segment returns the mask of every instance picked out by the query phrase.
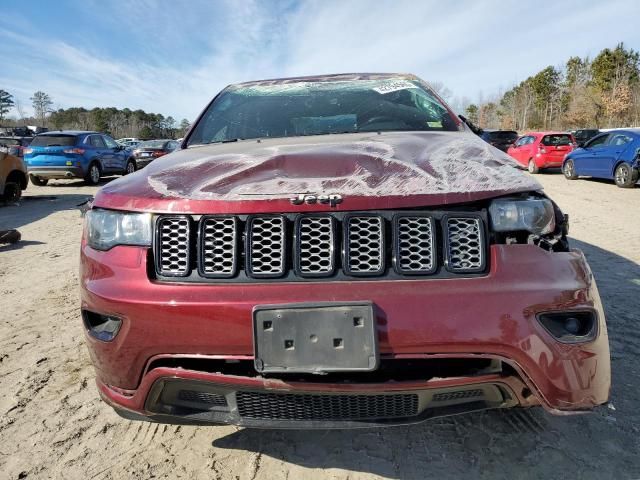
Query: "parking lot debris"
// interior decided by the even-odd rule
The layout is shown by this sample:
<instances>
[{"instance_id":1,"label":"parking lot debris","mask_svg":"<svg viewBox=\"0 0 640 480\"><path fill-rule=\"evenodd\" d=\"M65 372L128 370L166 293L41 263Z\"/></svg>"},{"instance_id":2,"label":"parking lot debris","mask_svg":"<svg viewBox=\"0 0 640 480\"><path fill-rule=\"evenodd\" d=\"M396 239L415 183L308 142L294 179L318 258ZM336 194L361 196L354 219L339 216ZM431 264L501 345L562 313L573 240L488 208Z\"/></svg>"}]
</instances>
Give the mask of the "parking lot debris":
<instances>
[{"instance_id":1,"label":"parking lot debris","mask_svg":"<svg viewBox=\"0 0 640 480\"><path fill-rule=\"evenodd\" d=\"M0 244L12 244L16 243L21 240L21 235L19 231L14 229L6 230L0 231Z\"/></svg>"}]
</instances>

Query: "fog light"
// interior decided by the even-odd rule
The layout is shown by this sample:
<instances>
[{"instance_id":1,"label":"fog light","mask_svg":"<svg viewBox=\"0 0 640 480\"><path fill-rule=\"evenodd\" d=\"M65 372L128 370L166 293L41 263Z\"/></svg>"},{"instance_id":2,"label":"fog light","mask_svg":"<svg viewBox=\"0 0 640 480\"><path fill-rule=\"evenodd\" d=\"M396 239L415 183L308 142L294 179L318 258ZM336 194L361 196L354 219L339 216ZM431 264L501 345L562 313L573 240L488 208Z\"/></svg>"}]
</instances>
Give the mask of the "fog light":
<instances>
[{"instance_id":1,"label":"fog light","mask_svg":"<svg viewBox=\"0 0 640 480\"><path fill-rule=\"evenodd\" d=\"M597 322L595 313L590 311L583 311L579 312L551 312L538 315L538 319L545 329L555 338L559 341L565 343L582 343L591 341L597 336Z\"/></svg>"},{"instance_id":2,"label":"fog light","mask_svg":"<svg viewBox=\"0 0 640 480\"><path fill-rule=\"evenodd\" d=\"M120 318L110 315L103 315L92 312L86 310L82 310L82 315L85 327L91 336L101 341L108 342L114 339L120 329L122 322Z\"/></svg>"}]
</instances>

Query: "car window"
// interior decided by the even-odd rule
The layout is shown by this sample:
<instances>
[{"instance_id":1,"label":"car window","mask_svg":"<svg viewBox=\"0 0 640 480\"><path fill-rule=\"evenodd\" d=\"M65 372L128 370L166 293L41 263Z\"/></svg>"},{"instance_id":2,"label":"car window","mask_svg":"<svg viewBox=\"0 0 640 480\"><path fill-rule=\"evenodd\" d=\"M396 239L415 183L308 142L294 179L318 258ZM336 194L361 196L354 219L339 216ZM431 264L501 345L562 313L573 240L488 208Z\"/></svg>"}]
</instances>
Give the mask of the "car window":
<instances>
[{"instance_id":1,"label":"car window","mask_svg":"<svg viewBox=\"0 0 640 480\"><path fill-rule=\"evenodd\" d=\"M89 138L89 142L93 147L98 148L105 148L105 146L104 142L101 137L102 136L96 135L91 135Z\"/></svg>"},{"instance_id":2,"label":"car window","mask_svg":"<svg viewBox=\"0 0 640 480\"><path fill-rule=\"evenodd\" d=\"M612 135L608 143L608 145L615 146L622 146L632 141L632 138L624 134L615 134L617 135Z\"/></svg>"},{"instance_id":3,"label":"car window","mask_svg":"<svg viewBox=\"0 0 640 480\"><path fill-rule=\"evenodd\" d=\"M555 134L551 135L545 135L542 139L541 143L546 146L561 146L568 145L572 144L572 137L568 134Z\"/></svg>"},{"instance_id":4,"label":"car window","mask_svg":"<svg viewBox=\"0 0 640 480\"><path fill-rule=\"evenodd\" d=\"M61 146L72 146L76 144L76 135L37 135L31 143L31 147L38 147Z\"/></svg>"},{"instance_id":5,"label":"car window","mask_svg":"<svg viewBox=\"0 0 640 480\"><path fill-rule=\"evenodd\" d=\"M598 136L593 139L585 145L585 148L589 148L600 147L604 146L610 136L609 134L605 134L605 135Z\"/></svg>"},{"instance_id":6,"label":"car window","mask_svg":"<svg viewBox=\"0 0 640 480\"><path fill-rule=\"evenodd\" d=\"M117 148L118 146L118 144L110 137L103 135L102 138L108 149L109 148Z\"/></svg>"},{"instance_id":7,"label":"car window","mask_svg":"<svg viewBox=\"0 0 640 480\"><path fill-rule=\"evenodd\" d=\"M494 132L488 132L487 137L490 141L513 142L517 137L517 133L512 131L498 131Z\"/></svg>"}]
</instances>

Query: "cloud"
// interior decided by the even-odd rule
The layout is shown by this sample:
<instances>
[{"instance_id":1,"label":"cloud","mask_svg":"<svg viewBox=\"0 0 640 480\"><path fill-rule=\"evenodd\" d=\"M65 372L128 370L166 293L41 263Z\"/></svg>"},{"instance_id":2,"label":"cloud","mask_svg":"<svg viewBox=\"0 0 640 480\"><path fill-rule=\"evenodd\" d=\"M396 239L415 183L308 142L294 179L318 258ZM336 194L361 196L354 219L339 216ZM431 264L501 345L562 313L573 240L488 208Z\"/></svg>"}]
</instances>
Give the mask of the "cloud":
<instances>
[{"instance_id":1,"label":"cloud","mask_svg":"<svg viewBox=\"0 0 640 480\"><path fill-rule=\"evenodd\" d=\"M428 80L441 82L456 94L476 98L480 92L490 94L525 78L548 65L559 65L572 55L596 54L600 49L624 40L631 46L640 44L635 24L640 8L636 1L589 2L585 0L559 3L543 1L529 6L512 0L480 2L400 1L308 1L304 2L260 1L195 1L183 2L123 0L112 2L69 0L66 5L55 8L69 19L69 29L35 20L18 9L0 20L0 58L11 59L0 71L0 87L10 91L26 105L33 92L40 89L52 95L56 106L109 106L134 108L193 119L214 95L227 84L247 80L285 76L356 71L398 71L415 73Z\"/></svg>"}]
</instances>

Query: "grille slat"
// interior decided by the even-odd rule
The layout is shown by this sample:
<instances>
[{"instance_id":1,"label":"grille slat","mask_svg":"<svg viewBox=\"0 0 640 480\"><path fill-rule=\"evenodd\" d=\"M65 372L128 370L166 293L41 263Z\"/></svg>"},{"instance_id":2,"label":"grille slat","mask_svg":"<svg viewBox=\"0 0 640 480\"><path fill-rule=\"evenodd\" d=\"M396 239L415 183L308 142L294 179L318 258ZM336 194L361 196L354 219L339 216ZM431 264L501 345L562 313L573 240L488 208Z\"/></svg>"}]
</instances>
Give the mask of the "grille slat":
<instances>
[{"instance_id":1,"label":"grille slat","mask_svg":"<svg viewBox=\"0 0 640 480\"><path fill-rule=\"evenodd\" d=\"M230 215L204 215L197 221L186 215L162 215L157 218L154 251L156 272L160 278L181 277L194 282L201 278L249 281L251 277L290 280L309 278L401 277L434 275L449 278L453 275L483 273L487 265L487 249L483 216L476 213L401 211L403 212L264 215L243 217Z\"/></svg>"},{"instance_id":2,"label":"grille slat","mask_svg":"<svg viewBox=\"0 0 640 480\"><path fill-rule=\"evenodd\" d=\"M246 392L240 392L236 393L236 400L240 417L259 419L284 420L356 420L412 417L418 415L418 395L412 394L362 395L285 394Z\"/></svg>"},{"instance_id":3,"label":"grille slat","mask_svg":"<svg viewBox=\"0 0 640 480\"><path fill-rule=\"evenodd\" d=\"M302 216L298 218L297 231L297 253L296 266L299 273L303 276L318 276L327 275L333 273L335 266L335 223L332 217L328 216Z\"/></svg>"},{"instance_id":4,"label":"grille slat","mask_svg":"<svg viewBox=\"0 0 640 480\"><path fill-rule=\"evenodd\" d=\"M200 235L201 253L199 266L203 275L213 277L228 277L235 274L237 266L237 219L234 217L206 217L201 220Z\"/></svg>"},{"instance_id":5,"label":"grille slat","mask_svg":"<svg viewBox=\"0 0 640 480\"><path fill-rule=\"evenodd\" d=\"M382 217L376 216L350 216L345 221L345 262L344 269L349 273L356 275L373 275L382 273L385 267L384 260L385 245L384 244L384 226Z\"/></svg>"},{"instance_id":6,"label":"grille slat","mask_svg":"<svg viewBox=\"0 0 640 480\"><path fill-rule=\"evenodd\" d=\"M447 268L451 271L458 272L469 272L482 271L484 268L484 246L482 225L480 218L448 217L446 221Z\"/></svg>"},{"instance_id":7,"label":"grille slat","mask_svg":"<svg viewBox=\"0 0 640 480\"><path fill-rule=\"evenodd\" d=\"M258 277L276 277L284 274L285 264L285 222L283 217L254 217L249 221L247 239L247 270L251 276Z\"/></svg>"},{"instance_id":8,"label":"grille slat","mask_svg":"<svg viewBox=\"0 0 640 480\"><path fill-rule=\"evenodd\" d=\"M436 266L435 257L435 230L433 219L427 216L402 216L396 218L396 262L397 268L401 273L414 274L424 274L433 272Z\"/></svg>"},{"instance_id":9,"label":"grille slat","mask_svg":"<svg viewBox=\"0 0 640 480\"><path fill-rule=\"evenodd\" d=\"M190 270L190 221L188 217L161 217L158 221L156 226L157 230L158 254L156 266L157 270L163 275L170 276L186 276Z\"/></svg>"}]
</instances>

